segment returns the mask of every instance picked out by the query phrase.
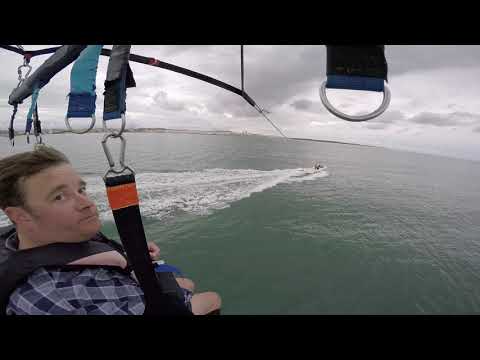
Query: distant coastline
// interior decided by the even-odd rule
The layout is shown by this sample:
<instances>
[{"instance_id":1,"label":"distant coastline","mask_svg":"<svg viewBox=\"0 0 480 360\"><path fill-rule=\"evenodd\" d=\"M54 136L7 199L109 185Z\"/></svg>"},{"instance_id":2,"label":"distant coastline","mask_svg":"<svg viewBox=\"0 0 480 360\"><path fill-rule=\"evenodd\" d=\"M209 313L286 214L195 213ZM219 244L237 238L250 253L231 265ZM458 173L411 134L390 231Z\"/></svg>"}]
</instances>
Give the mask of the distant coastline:
<instances>
[{"instance_id":1,"label":"distant coastline","mask_svg":"<svg viewBox=\"0 0 480 360\"><path fill-rule=\"evenodd\" d=\"M361 144L355 143L344 142L336 141L324 140L305 138L288 138L292 140L305 141L321 142L328 143L333 143L349 145L361 146L368 147L377 147L379 146Z\"/></svg>"},{"instance_id":2,"label":"distant coastline","mask_svg":"<svg viewBox=\"0 0 480 360\"><path fill-rule=\"evenodd\" d=\"M272 136L253 133L250 133L246 131L241 132L237 132L225 130L202 130L180 129L156 128L128 128L123 131L127 133L162 133L185 134L208 135L240 136L279 137L280 136ZM359 146L376 147L371 145L366 145L354 143L326 140L305 138L287 138L291 140L302 141L307 141L342 144ZM62 134L70 132L63 129L46 129L42 132L47 135L52 134ZM95 128L89 131L91 133L102 133L104 132L103 128ZM0 130L0 137L8 137L8 131L4 130ZM24 136L23 132L16 131L15 136Z\"/></svg>"},{"instance_id":3,"label":"distant coastline","mask_svg":"<svg viewBox=\"0 0 480 360\"><path fill-rule=\"evenodd\" d=\"M126 133L171 133L190 134L213 135L258 135L245 132L241 133L234 132L230 131L218 130L200 130L178 129L156 128L128 128L123 131ZM45 134L62 134L70 132L68 130L62 129L44 129L43 132ZM103 133L104 129L100 127L98 128L90 129L89 133ZM4 130L0 130L0 136L4 136L8 137L8 131ZM15 131L15 136L22 136L25 134L19 131ZM29 135L33 135L32 133Z\"/></svg>"}]
</instances>

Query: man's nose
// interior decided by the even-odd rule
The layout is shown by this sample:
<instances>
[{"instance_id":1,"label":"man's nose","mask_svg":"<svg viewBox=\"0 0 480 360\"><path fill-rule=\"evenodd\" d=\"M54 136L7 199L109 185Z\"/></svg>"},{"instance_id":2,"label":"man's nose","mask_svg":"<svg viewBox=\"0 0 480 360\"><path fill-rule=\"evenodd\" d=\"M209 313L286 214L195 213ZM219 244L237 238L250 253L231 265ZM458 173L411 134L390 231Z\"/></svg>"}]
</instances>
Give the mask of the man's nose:
<instances>
[{"instance_id":1,"label":"man's nose","mask_svg":"<svg viewBox=\"0 0 480 360\"><path fill-rule=\"evenodd\" d=\"M94 202L85 194L77 194L77 207L81 210L94 206Z\"/></svg>"}]
</instances>

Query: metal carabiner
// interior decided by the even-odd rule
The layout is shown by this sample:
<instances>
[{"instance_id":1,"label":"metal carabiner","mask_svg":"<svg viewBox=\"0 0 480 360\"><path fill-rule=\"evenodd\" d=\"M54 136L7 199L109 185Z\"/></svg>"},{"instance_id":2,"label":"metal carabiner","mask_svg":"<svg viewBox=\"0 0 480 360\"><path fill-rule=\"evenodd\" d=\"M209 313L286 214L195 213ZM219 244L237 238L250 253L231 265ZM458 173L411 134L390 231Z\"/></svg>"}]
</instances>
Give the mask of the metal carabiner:
<instances>
[{"instance_id":1,"label":"metal carabiner","mask_svg":"<svg viewBox=\"0 0 480 360\"><path fill-rule=\"evenodd\" d=\"M106 124L106 121L108 120L103 120L103 129L106 133L107 131L112 135L114 135L114 137L117 137L122 135L126 125L126 117L125 113L122 113L121 116L122 124L119 132L115 132L115 131L108 128Z\"/></svg>"},{"instance_id":2,"label":"metal carabiner","mask_svg":"<svg viewBox=\"0 0 480 360\"><path fill-rule=\"evenodd\" d=\"M23 65L20 65L17 69L19 84L18 82L17 88L27 79L32 69L32 68L25 60ZM24 68L24 67L28 69L28 70L24 77L22 73L22 68Z\"/></svg>"},{"instance_id":3,"label":"metal carabiner","mask_svg":"<svg viewBox=\"0 0 480 360\"><path fill-rule=\"evenodd\" d=\"M109 164L109 168L103 177L104 181L109 173L122 174L125 170L129 170L132 174L136 174L132 168L125 164L126 139L122 135L118 135L114 133L110 133L105 135L102 141L102 146L108 162ZM121 167L119 171L115 169L115 162L108 147L107 142L109 138L120 138L121 142L119 161Z\"/></svg>"},{"instance_id":4,"label":"metal carabiner","mask_svg":"<svg viewBox=\"0 0 480 360\"><path fill-rule=\"evenodd\" d=\"M329 112L338 117L345 120L353 122L358 122L370 120L380 115L388 108L390 101L391 95L389 89L386 85L384 87L382 104L379 107L379 108L371 113L363 115L349 115L342 112L335 108L329 101L326 95L326 79L322 84L320 88L320 97L322 102Z\"/></svg>"},{"instance_id":5,"label":"metal carabiner","mask_svg":"<svg viewBox=\"0 0 480 360\"><path fill-rule=\"evenodd\" d=\"M78 134L84 134L88 132L94 127L96 120L95 114L92 114L91 118L91 122L89 127L85 130L79 131L80 130L75 130L71 127L68 116L65 117L65 123L68 130L73 133Z\"/></svg>"}]
</instances>

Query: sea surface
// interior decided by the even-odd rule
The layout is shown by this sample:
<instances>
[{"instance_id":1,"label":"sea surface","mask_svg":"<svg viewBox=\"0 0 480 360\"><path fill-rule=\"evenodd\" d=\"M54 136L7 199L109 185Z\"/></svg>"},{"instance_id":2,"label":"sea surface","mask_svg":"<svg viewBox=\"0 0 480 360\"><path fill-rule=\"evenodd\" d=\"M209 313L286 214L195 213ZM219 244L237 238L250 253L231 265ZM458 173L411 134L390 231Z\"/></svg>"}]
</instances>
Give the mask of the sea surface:
<instances>
[{"instance_id":1,"label":"sea surface","mask_svg":"<svg viewBox=\"0 0 480 360\"><path fill-rule=\"evenodd\" d=\"M480 162L391 150L383 148L330 143L298 141L258 136L223 136L158 133L127 133L126 163L136 171L141 210L147 238L160 246L162 259L178 267L195 282L199 292L211 290L219 293L223 301L222 314L480 314ZM62 134L45 136L46 142L65 152L87 183L90 196L96 201L104 222L103 231L111 237L119 238L106 199L102 177L109 167L101 145L102 134ZM18 137L13 151L6 138L0 138L0 156L31 149L23 137ZM114 158L118 158L118 141L109 141ZM318 161L327 168L313 173L313 165ZM0 214L0 225L8 224L6 217Z\"/></svg>"}]
</instances>

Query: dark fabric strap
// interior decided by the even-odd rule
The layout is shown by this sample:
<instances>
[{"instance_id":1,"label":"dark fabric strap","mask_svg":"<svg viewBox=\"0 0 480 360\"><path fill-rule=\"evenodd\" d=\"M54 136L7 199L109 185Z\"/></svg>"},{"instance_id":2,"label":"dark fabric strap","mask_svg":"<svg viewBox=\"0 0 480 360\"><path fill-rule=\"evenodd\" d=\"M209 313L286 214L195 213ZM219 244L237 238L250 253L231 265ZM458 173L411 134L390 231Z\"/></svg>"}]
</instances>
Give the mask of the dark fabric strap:
<instances>
[{"instance_id":1,"label":"dark fabric strap","mask_svg":"<svg viewBox=\"0 0 480 360\"><path fill-rule=\"evenodd\" d=\"M135 177L132 173L131 175L121 175L104 179L108 197L118 232L127 255L129 262L133 269L145 296L145 315L192 315L192 313L178 297L179 287L171 272L162 272L156 273L148 251L147 243L138 202L138 195L125 194L124 191L136 192Z\"/></svg>"},{"instance_id":2,"label":"dark fabric strap","mask_svg":"<svg viewBox=\"0 0 480 360\"><path fill-rule=\"evenodd\" d=\"M13 146L14 144L14 139L15 135L14 124L15 117L18 110L18 105L16 104L15 103L14 108L11 117L8 130L9 138L9 139L12 143Z\"/></svg>"},{"instance_id":3,"label":"dark fabric strap","mask_svg":"<svg viewBox=\"0 0 480 360\"><path fill-rule=\"evenodd\" d=\"M86 46L87 45L65 45L60 48L51 56L31 75L17 88L13 90L9 97L9 104L12 105L18 104L31 95L37 86L39 90L48 83L54 75L55 75L75 60Z\"/></svg>"},{"instance_id":4,"label":"dark fabric strap","mask_svg":"<svg viewBox=\"0 0 480 360\"><path fill-rule=\"evenodd\" d=\"M164 69L182 74L211 84L219 87L243 97L251 106L255 107L257 105L255 103L247 93L231 85L211 77L188 69L155 59L156 58L147 57L135 54L129 54L129 60L135 62L144 64ZM106 56L110 56L112 50L106 49L102 49L102 55Z\"/></svg>"},{"instance_id":5,"label":"dark fabric strap","mask_svg":"<svg viewBox=\"0 0 480 360\"><path fill-rule=\"evenodd\" d=\"M327 82L326 87L331 88L360 90L383 91L384 85L384 80L387 81L388 66L385 58L383 45L359 46L347 46L327 45Z\"/></svg>"},{"instance_id":6,"label":"dark fabric strap","mask_svg":"<svg viewBox=\"0 0 480 360\"><path fill-rule=\"evenodd\" d=\"M43 49L31 51L25 51L25 53L30 54L30 57L52 53L56 52L61 46L57 46L59 47L54 47Z\"/></svg>"},{"instance_id":7,"label":"dark fabric strap","mask_svg":"<svg viewBox=\"0 0 480 360\"><path fill-rule=\"evenodd\" d=\"M114 45L111 52L107 72L107 77L105 81L104 105L103 120L119 119L126 110L126 90L127 88L136 86L133 74L128 63L131 45Z\"/></svg>"},{"instance_id":8,"label":"dark fabric strap","mask_svg":"<svg viewBox=\"0 0 480 360\"><path fill-rule=\"evenodd\" d=\"M37 136L41 135L42 131L41 126L41 122L39 118L38 111L38 102L34 113L34 119L33 123L34 127L34 135Z\"/></svg>"},{"instance_id":9,"label":"dark fabric strap","mask_svg":"<svg viewBox=\"0 0 480 360\"><path fill-rule=\"evenodd\" d=\"M11 51L17 53L21 55L24 55L25 53L25 51L19 48L9 45L0 45L0 48Z\"/></svg>"},{"instance_id":10,"label":"dark fabric strap","mask_svg":"<svg viewBox=\"0 0 480 360\"><path fill-rule=\"evenodd\" d=\"M37 50L23 50L19 48L13 46L7 45L0 45L0 48L14 52L15 52L21 55L27 56L27 57L31 58L35 56L53 53L58 50L61 46Z\"/></svg>"},{"instance_id":11,"label":"dark fabric strap","mask_svg":"<svg viewBox=\"0 0 480 360\"><path fill-rule=\"evenodd\" d=\"M243 89L239 89L231 85L206 75L178 66L149 57L133 54L129 54L128 60L165 69L186 75L222 88L243 97L251 106L256 107L256 103ZM105 105L108 109L105 120L118 118L123 106L122 97L114 97L123 87L117 85L118 89L115 89L115 84L106 83L105 90ZM0 47L23 55L27 53L33 56L49 53L59 49L62 47L57 47L33 51L23 51L15 47L7 45L0 45ZM13 106L13 102L20 103L32 93L27 91L27 93L15 94L15 96L10 95L9 102ZM126 78L126 88L134 86L133 72L128 64ZM102 49L101 55L107 56L111 56L113 49ZM107 101L107 94L113 93L109 96ZM68 47L73 45L64 45Z\"/></svg>"}]
</instances>

